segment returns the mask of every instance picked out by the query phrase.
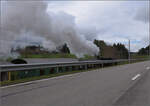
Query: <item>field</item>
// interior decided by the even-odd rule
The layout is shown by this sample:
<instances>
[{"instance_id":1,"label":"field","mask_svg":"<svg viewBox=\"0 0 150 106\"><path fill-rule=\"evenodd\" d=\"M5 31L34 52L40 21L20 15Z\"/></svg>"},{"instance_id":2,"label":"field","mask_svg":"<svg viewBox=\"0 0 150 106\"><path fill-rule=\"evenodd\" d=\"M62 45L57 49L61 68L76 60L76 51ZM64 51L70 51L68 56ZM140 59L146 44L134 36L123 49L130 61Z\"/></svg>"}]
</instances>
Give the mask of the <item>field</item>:
<instances>
[{"instance_id":1,"label":"field","mask_svg":"<svg viewBox=\"0 0 150 106\"><path fill-rule=\"evenodd\" d=\"M73 54L64 54L58 53L56 54L29 54L21 55L20 58L78 58Z\"/></svg>"},{"instance_id":2,"label":"field","mask_svg":"<svg viewBox=\"0 0 150 106\"><path fill-rule=\"evenodd\" d=\"M150 57L149 55L131 55L131 58L134 59L149 59Z\"/></svg>"}]
</instances>

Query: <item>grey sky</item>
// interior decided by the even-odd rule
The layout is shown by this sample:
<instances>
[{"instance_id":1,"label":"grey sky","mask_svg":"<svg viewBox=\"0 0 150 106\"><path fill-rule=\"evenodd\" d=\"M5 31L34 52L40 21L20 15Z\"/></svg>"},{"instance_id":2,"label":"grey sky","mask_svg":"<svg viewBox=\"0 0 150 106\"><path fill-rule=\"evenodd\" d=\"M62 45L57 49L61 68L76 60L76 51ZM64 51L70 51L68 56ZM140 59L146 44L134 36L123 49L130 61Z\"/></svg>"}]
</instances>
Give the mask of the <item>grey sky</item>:
<instances>
[{"instance_id":1,"label":"grey sky","mask_svg":"<svg viewBox=\"0 0 150 106\"><path fill-rule=\"evenodd\" d=\"M97 39L104 40L109 43L120 42L121 42L127 45L128 40L126 39L131 39L131 43L132 47L131 46L132 51L136 51L140 48L145 46L148 45L149 27L149 5L148 1L92 1L75 1L65 2L61 1L63 2L50 2L49 6L48 11L58 12L62 11L71 15L75 17L76 24L77 26L80 30L86 37L89 40Z\"/></svg>"}]
</instances>

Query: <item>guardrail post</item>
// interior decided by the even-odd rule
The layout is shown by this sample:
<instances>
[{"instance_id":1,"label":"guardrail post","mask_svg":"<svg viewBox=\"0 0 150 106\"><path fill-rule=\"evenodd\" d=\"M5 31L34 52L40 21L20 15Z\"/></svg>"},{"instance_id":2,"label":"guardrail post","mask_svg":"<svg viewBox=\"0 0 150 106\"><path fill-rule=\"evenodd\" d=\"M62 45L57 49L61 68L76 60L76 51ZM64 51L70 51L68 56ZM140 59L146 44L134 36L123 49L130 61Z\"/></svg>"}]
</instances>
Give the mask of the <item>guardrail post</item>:
<instances>
[{"instance_id":1,"label":"guardrail post","mask_svg":"<svg viewBox=\"0 0 150 106\"><path fill-rule=\"evenodd\" d=\"M56 67L56 73L59 73L59 67Z\"/></svg>"},{"instance_id":2,"label":"guardrail post","mask_svg":"<svg viewBox=\"0 0 150 106\"><path fill-rule=\"evenodd\" d=\"M8 72L8 81L11 81L11 72Z\"/></svg>"},{"instance_id":3,"label":"guardrail post","mask_svg":"<svg viewBox=\"0 0 150 106\"><path fill-rule=\"evenodd\" d=\"M92 64L92 68L94 68L94 64Z\"/></svg>"},{"instance_id":4,"label":"guardrail post","mask_svg":"<svg viewBox=\"0 0 150 106\"><path fill-rule=\"evenodd\" d=\"M83 65L80 65L80 69L83 70Z\"/></svg>"},{"instance_id":5,"label":"guardrail post","mask_svg":"<svg viewBox=\"0 0 150 106\"><path fill-rule=\"evenodd\" d=\"M85 66L85 70L89 69L87 67L87 63Z\"/></svg>"},{"instance_id":6,"label":"guardrail post","mask_svg":"<svg viewBox=\"0 0 150 106\"><path fill-rule=\"evenodd\" d=\"M76 71L79 70L79 66L75 66L75 69Z\"/></svg>"},{"instance_id":7,"label":"guardrail post","mask_svg":"<svg viewBox=\"0 0 150 106\"><path fill-rule=\"evenodd\" d=\"M101 68L101 64L99 64L99 68Z\"/></svg>"}]
</instances>

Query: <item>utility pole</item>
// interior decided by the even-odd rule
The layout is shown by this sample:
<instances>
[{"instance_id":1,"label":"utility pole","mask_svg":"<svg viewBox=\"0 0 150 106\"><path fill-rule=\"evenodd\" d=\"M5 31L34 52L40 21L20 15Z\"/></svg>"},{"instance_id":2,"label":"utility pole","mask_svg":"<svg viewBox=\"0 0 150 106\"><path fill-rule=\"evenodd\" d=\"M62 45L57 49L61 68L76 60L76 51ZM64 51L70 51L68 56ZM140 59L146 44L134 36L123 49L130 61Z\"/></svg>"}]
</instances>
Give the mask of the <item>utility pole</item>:
<instances>
[{"instance_id":1,"label":"utility pole","mask_svg":"<svg viewBox=\"0 0 150 106\"><path fill-rule=\"evenodd\" d=\"M128 43L129 43L128 46L129 46L128 49L129 47L128 54L128 61L130 64L130 57L131 59L130 50L130 39Z\"/></svg>"}]
</instances>

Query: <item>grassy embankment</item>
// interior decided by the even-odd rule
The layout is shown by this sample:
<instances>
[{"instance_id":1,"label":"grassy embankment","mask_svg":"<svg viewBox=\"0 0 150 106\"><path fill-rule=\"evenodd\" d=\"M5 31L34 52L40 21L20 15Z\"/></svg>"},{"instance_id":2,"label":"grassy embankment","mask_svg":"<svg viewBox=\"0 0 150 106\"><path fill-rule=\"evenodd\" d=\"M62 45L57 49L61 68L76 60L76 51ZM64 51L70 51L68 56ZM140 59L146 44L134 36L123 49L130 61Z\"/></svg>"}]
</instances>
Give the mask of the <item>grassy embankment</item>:
<instances>
[{"instance_id":1,"label":"grassy embankment","mask_svg":"<svg viewBox=\"0 0 150 106\"><path fill-rule=\"evenodd\" d=\"M66 54L58 53L56 54L25 54L20 56L20 58L78 58L73 54Z\"/></svg>"},{"instance_id":2,"label":"grassy embankment","mask_svg":"<svg viewBox=\"0 0 150 106\"><path fill-rule=\"evenodd\" d=\"M131 60L130 63L134 63L139 62L150 60L150 56L146 55L133 55L132 54L131 59L138 59L136 60L131 61L133 60ZM129 64L129 62L127 61L123 62L122 62L117 65Z\"/></svg>"},{"instance_id":3,"label":"grassy embankment","mask_svg":"<svg viewBox=\"0 0 150 106\"><path fill-rule=\"evenodd\" d=\"M135 59L149 59L150 57L149 55L133 55L132 58Z\"/></svg>"},{"instance_id":4,"label":"grassy embankment","mask_svg":"<svg viewBox=\"0 0 150 106\"><path fill-rule=\"evenodd\" d=\"M92 56L85 54L84 57L79 58L79 60L89 60L96 59L94 58L96 57Z\"/></svg>"},{"instance_id":5,"label":"grassy embankment","mask_svg":"<svg viewBox=\"0 0 150 106\"><path fill-rule=\"evenodd\" d=\"M70 54L64 53L66 54L62 53L55 53L57 54L52 53L50 54L23 54L18 57L19 58L70 58L82 60L86 60L95 59L95 57L93 56L87 55L82 56L84 57L79 58L74 54ZM5 60L8 61L9 62L10 61L14 58L11 57L9 57ZM0 61L4 61L4 59L1 59L0 57Z\"/></svg>"},{"instance_id":6,"label":"grassy embankment","mask_svg":"<svg viewBox=\"0 0 150 106\"><path fill-rule=\"evenodd\" d=\"M21 55L20 58L72 58L82 60L86 60L93 59L96 57L88 55L86 55L82 56L84 57L78 58L76 55L72 54L66 54L58 53L56 54L33 54Z\"/></svg>"}]
</instances>

